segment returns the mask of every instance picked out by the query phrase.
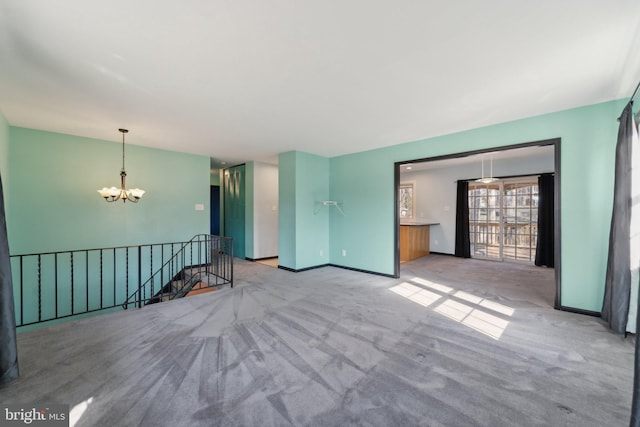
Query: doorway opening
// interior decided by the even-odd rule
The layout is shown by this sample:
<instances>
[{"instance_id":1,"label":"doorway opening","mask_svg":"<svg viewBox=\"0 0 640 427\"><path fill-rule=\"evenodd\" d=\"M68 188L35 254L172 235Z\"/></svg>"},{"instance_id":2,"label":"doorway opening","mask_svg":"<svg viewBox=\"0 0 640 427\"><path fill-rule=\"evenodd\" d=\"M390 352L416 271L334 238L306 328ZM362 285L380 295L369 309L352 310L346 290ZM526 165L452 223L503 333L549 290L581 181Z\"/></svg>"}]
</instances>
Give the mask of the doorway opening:
<instances>
[{"instance_id":1,"label":"doorway opening","mask_svg":"<svg viewBox=\"0 0 640 427\"><path fill-rule=\"evenodd\" d=\"M210 188L210 234L216 236L220 235L220 185L211 185Z\"/></svg>"},{"instance_id":2,"label":"doorway opening","mask_svg":"<svg viewBox=\"0 0 640 427\"><path fill-rule=\"evenodd\" d=\"M561 305L560 191L560 138L410 160L395 163L395 184L394 188L395 212L395 276L400 277L401 226L429 224L429 252L453 256L455 251L457 191L457 182L464 181L469 182L469 193L463 192L469 197L469 237L475 258L517 262L531 264L536 252L539 191L537 181L539 175L554 174L552 197L553 204L549 214L553 220L553 236L549 237L553 253L551 258L554 269L555 293L553 306L558 309L567 309ZM400 216L400 184L415 180L413 206L416 218L409 223ZM481 159L493 159L492 177L498 178L494 182L477 185L476 179L486 178L481 170ZM425 174L438 177L431 180L424 178Z\"/></svg>"}]
</instances>

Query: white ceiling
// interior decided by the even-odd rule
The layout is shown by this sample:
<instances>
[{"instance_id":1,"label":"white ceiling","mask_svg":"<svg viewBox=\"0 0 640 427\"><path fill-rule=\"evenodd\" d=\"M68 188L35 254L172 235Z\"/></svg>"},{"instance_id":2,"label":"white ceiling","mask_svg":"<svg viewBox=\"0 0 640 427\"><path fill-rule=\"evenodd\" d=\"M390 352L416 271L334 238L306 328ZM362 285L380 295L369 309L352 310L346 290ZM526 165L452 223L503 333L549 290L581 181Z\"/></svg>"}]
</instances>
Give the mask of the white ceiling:
<instances>
[{"instance_id":1,"label":"white ceiling","mask_svg":"<svg viewBox=\"0 0 640 427\"><path fill-rule=\"evenodd\" d=\"M429 160L421 162L402 164L400 170L401 173L409 173L467 165L473 165L480 171L481 162L485 162L488 168L491 161L532 159L535 158L542 159L546 159L552 163L554 158L554 151L555 147L552 145L546 145L542 146L530 146L469 155L462 157L455 157L439 160Z\"/></svg>"},{"instance_id":2,"label":"white ceiling","mask_svg":"<svg viewBox=\"0 0 640 427\"><path fill-rule=\"evenodd\" d=\"M295 149L331 157L535 115L630 96L640 76L640 2L636 0L458 0L454 2L443 0L272 0L108 0L1 0L0 5L0 109L11 125L119 141L118 127L130 128L127 143L201 154L232 163L250 160L272 161L278 153Z\"/></svg>"}]
</instances>

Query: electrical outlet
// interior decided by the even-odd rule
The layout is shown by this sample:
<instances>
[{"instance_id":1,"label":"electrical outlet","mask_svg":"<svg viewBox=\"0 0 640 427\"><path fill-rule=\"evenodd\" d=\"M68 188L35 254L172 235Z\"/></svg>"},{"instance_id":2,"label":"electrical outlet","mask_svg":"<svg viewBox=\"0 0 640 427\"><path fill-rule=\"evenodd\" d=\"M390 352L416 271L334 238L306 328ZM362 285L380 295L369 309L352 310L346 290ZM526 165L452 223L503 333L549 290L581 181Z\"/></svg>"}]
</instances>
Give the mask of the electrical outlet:
<instances>
[{"instance_id":1,"label":"electrical outlet","mask_svg":"<svg viewBox=\"0 0 640 427\"><path fill-rule=\"evenodd\" d=\"M438 239L437 241L436 239L434 242L434 245L438 245L439 243Z\"/></svg>"},{"instance_id":2,"label":"electrical outlet","mask_svg":"<svg viewBox=\"0 0 640 427\"><path fill-rule=\"evenodd\" d=\"M342 249L342 255L343 257L346 256L346 249Z\"/></svg>"},{"instance_id":3,"label":"electrical outlet","mask_svg":"<svg viewBox=\"0 0 640 427\"><path fill-rule=\"evenodd\" d=\"M322 248L319 252L321 258L322 256L323 258L323 252Z\"/></svg>"},{"instance_id":4,"label":"electrical outlet","mask_svg":"<svg viewBox=\"0 0 640 427\"><path fill-rule=\"evenodd\" d=\"M195 210L198 211L204 211L205 207L204 208L204 204L195 204Z\"/></svg>"}]
</instances>

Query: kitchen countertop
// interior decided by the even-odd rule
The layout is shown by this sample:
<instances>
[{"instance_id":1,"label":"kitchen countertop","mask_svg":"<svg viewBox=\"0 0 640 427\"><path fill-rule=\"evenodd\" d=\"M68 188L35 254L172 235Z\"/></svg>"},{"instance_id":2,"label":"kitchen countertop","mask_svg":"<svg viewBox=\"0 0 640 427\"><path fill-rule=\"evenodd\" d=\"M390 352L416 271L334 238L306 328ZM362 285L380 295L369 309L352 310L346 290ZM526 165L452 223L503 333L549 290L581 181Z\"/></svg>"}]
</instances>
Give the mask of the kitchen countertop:
<instances>
[{"instance_id":1,"label":"kitchen countertop","mask_svg":"<svg viewBox=\"0 0 640 427\"><path fill-rule=\"evenodd\" d=\"M408 226L418 226L433 225L437 225L440 223L431 220L425 219L420 219L416 220L401 220L400 223L401 226L405 225Z\"/></svg>"}]
</instances>

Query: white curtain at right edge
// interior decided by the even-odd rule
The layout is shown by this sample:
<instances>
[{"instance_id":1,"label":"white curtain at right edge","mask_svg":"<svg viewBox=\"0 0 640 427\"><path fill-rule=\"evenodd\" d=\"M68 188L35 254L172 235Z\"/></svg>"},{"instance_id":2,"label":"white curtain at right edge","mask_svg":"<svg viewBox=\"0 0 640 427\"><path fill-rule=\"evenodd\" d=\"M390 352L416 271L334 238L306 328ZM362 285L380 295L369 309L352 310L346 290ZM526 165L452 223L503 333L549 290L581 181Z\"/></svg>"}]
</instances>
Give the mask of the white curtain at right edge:
<instances>
[{"instance_id":1,"label":"white curtain at right edge","mask_svg":"<svg viewBox=\"0 0 640 427\"><path fill-rule=\"evenodd\" d=\"M638 303L638 294L640 282L640 187L640 148L638 145L638 129L634 121L634 131L632 136L631 153L631 203L630 226L630 266L631 270L630 299L627 325L626 326L626 331L632 333L636 333L636 323Z\"/></svg>"}]
</instances>

